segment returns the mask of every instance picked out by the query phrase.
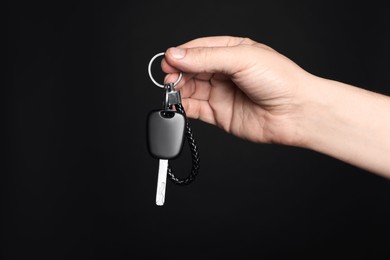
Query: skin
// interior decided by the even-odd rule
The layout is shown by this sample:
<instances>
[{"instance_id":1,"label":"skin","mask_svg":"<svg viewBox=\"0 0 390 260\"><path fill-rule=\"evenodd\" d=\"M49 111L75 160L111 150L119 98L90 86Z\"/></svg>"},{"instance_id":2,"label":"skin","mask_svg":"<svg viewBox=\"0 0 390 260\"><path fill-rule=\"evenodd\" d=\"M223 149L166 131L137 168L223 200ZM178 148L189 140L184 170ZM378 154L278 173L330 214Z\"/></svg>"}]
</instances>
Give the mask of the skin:
<instances>
[{"instance_id":1,"label":"skin","mask_svg":"<svg viewBox=\"0 0 390 260\"><path fill-rule=\"evenodd\" d=\"M323 153L386 178L390 178L390 97L369 91L343 83L319 77L304 70L291 60L269 47L247 38L223 36L195 39L177 47L168 49L162 64L163 71L167 73L164 83L175 82L179 70L185 74L175 89L180 89L183 103L188 117L198 119L217 126L238 137L257 143L274 143L305 148Z\"/></svg>"}]
</instances>

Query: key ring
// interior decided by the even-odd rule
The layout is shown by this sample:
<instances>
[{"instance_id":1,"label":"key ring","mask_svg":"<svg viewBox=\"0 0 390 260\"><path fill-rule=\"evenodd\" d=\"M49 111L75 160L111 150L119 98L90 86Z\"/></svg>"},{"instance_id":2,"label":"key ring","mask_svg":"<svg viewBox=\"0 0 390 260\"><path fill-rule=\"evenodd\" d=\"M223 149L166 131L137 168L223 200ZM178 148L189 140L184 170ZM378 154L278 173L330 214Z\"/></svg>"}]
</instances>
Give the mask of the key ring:
<instances>
[{"instance_id":1,"label":"key ring","mask_svg":"<svg viewBox=\"0 0 390 260\"><path fill-rule=\"evenodd\" d=\"M165 85L161 84L160 84L156 81L155 80L152 75L151 68L154 61L154 60L160 56L165 55L165 52L161 52L152 57L152 58L149 63L148 67L148 71L150 79L151 79L154 84L161 88L165 88ZM173 83L173 87L174 87L181 81L183 74L182 76L182 72L180 72L178 79Z\"/></svg>"}]
</instances>

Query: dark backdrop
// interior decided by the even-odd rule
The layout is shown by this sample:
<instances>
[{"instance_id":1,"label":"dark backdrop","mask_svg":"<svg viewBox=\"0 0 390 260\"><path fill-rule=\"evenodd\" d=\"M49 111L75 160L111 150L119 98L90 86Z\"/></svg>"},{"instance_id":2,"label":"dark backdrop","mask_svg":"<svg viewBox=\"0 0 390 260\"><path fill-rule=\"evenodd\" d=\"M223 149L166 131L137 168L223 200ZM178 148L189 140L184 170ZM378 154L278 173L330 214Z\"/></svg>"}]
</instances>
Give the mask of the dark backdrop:
<instances>
[{"instance_id":1,"label":"dark backdrop","mask_svg":"<svg viewBox=\"0 0 390 260\"><path fill-rule=\"evenodd\" d=\"M198 121L190 120L200 148L201 168L198 180L185 188L168 183L165 207L158 207L154 203L158 162L147 153L145 125L147 112L161 106L162 92L150 82L147 72L148 62L154 54L198 37L217 35L245 36L269 45L314 74L341 81L386 94L390 94L389 52L390 10L372 1L359 3L299 1L210 1L180 1L48 1L8 1L7 15L8 67L3 88L5 113L5 170L1 173L2 215L1 233L5 241L1 246L3 259L45 259L138 259L160 257L187 259L259 258L270 259L290 258L297 256L313 259L376 259L390 256L390 181L317 153L299 148L253 144L226 134L216 127ZM186 175L190 168L189 152L185 149L182 157L174 162L174 169L178 175Z\"/></svg>"}]
</instances>

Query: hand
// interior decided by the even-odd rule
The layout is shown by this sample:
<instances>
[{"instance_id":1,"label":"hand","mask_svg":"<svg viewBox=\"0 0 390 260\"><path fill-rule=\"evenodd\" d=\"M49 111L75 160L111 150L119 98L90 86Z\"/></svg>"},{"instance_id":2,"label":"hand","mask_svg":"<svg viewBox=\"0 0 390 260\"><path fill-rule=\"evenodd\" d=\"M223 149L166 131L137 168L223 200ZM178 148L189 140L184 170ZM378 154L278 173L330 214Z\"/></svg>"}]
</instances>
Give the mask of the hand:
<instances>
[{"instance_id":1,"label":"hand","mask_svg":"<svg viewBox=\"0 0 390 260\"><path fill-rule=\"evenodd\" d=\"M339 82L318 77L307 72L289 59L267 46L246 38L226 37L206 37L191 41L175 48L168 49L161 66L167 74L166 83L176 81L178 70L184 73L183 79L177 86L181 91L185 108L189 117L197 118L209 123L214 124L239 137L255 142L277 143L302 147L317 151L386 177L390 179L390 163L388 159L390 152L390 97Z\"/></svg>"},{"instance_id":2,"label":"hand","mask_svg":"<svg viewBox=\"0 0 390 260\"><path fill-rule=\"evenodd\" d=\"M164 82L172 82L176 80L178 71L184 72L183 79L175 89L181 89L182 101L188 117L195 118L218 126L239 137L255 142L294 144L300 140L294 118L299 116L302 88L301 82L307 82L312 76L287 58L266 45L251 40L247 38L225 37L208 37L194 40L177 47L168 49L162 64L163 70L168 74Z\"/></svg>"}]
</instances>

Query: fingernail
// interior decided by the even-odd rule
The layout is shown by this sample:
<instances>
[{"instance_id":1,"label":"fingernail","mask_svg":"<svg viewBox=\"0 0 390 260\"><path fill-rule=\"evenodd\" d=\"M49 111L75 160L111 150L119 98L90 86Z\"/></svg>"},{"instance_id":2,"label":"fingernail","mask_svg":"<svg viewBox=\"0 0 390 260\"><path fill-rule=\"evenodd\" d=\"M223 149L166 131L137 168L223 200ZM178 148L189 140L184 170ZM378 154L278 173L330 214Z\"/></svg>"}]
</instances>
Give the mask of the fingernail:
<instances>
[{"instance_id":1,"label":"fingernail","mask_svg":"<svg viewBox=\"0 0 390 260\"><path fill-rule=\"evenodd\" d=\"M186 52L186 50L181 48L172 47L171 49L170 47L170 51L172 55L175 59L181 59L185 56Z\"/></svg>"}]
</instances>

